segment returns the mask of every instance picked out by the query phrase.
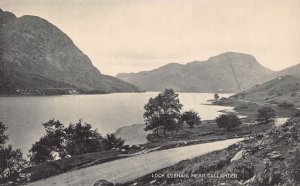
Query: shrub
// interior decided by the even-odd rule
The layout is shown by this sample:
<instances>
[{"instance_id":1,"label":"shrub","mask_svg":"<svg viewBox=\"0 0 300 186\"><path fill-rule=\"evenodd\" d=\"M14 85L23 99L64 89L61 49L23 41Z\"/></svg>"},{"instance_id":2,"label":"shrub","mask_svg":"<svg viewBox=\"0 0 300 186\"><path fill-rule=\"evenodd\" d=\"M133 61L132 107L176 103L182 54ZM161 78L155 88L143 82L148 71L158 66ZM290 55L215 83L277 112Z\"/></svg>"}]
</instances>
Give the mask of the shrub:
<instances>
[{"instance_id":1,"label":"shrub","mask_svg":"<svg viewBox=\"0 0 300 186\"><path fill-rule=\"evenodd\" d=\"M286 102L281 102L277 104L279 105L278 106L282 108L293 108L296 106L294 104Z\"/></svg>"},{"instance_id":2,"label":"shrub","mask_svg":"<svg viewBox=\"0 0 300 186\"><path fill-rule=\"evenodd\" d=\"M86 123L82 123L82 121L79 121L79 122L75 124L71 124L65 129L66 135L66 151L71 155L76 155L94 152L102 151L104 147L102 142L103 138L97 130L92 130L92 126L91 125Z\"/></svg>"},{"instance_id":3,"label":"shrub","mask_svg":"<svg viewBox=\"0 0 300 186\"><path fill-rule=\"evenodd\" d=\"M291 93L291 97L292 95L293 97L297 95L297 94L298 93L295 92Z\"/></svg>"},{"instance_id":4,"label":"shrub","mask_svg":"<svg viewBox=\"0 0 300 186\"><path fill-rule=\"evenodd\" d=\"M251 108L250 107L250 106L246 104L241 104L243 105L239 105L234 108L234 110L243 110Z\"/></svg>"},{"instance_id":5,"label":"shrub","mask_svg":"<svg viewBox=\"0 0 300 186\"><path fill-rule=\"evenodd\" d=\"M26 160L23 159L23 155L20 149L15 149L10 145L6 146L6 143L8 139L8 136L4 134L7 128L4 123L0 122L0 184L1 186L3 182L5 186L7 182L11 182L15 185L23 184L27 181L27 177L22 175L22 172L27 164Z\"/></svg>"},{"instance_id":6,"label":"shrub","mask_svg":"<svg viewBox=\"0 0 300 186\"><path fill-rule=\"evenodd\" d=\"M222 115L216 118L216 122L219 128L224 128L228 131L242 124L241 120L240 119L237 115L233 114L222 114Z\"/></svg>"},{"instance_id":7,"label":"shrub","mask_svg":"<svg viewBox=\"0 0 300 186\"><path fill-rule=\"evenodd\" d=\"M214 94L214 99L217 99L215 100L219 99L219 94L217 93Z\"/></svg>"},{"instance_id":8,"label":"shrub","mask_svg":"<svg viewBox=\"0 0 300 186\"><path fill-rule=\"evenodd\" d=\"M201 122L201 118L199 117L197 112L190 110L192 111L187 111L182 114L182 121L189 125L190 127L194 127L195 125L199 125Z\"/></svg>"},{"instance_id":9,"label":"shrub","mask_svg":"<svg viewBox=\"0 0 300 186\"><path fill-rule=\"evenodd\" d=\"M0 122L0 148L4 146L3 145L7 142L8 138L7 134L6 136L5 134L5 130L6 132L7 128L3 122Z\"/></svg>"},{"instance_id":10,"label":"shrub","mask_svg":"<svg viewBox=\"0 0 300 186\"><path fill-rule=\"evenodd\" d=\"M123 140L120 138L116 138L114 134L107 134L106 138L103 141L105 146L105 150L109 150L113 148L122 148L124 144L125 140Z\"/></svg>"},{"instance_id":11,"label":"shrub","mask_svg":"<svg viewBox=\"0 0 300 186\"><path fill-rule=\"evenodd\" d=\"M30 150L31 154L30 161L33 164L38 164L47 161L55 160L54 159L53 153L57 152L61 158L67 155L77 155L94 152L103 151L105 147L104 139L97 130L93 130L91 125L84 123L80 120L75 124L71 123L68 127L64 127L62 123L58 121L51 120L46 123L42 124L45 128L46 132L45 136L41 137L40 140L33 144Z\"/></svg>"},{"instance_id":12,"label":"shrub","mask_svg":"<svg viewBox=\"0 0 300 186\"><path fill-rule=\"evenodd\" d=\"M41 139L34 144L33 144L31 149L30 150L31 153L30 162L34 164L38 164L47 161L55 159L52 155L53 152L58 152L61 157L64 157L66 154L63 149L66 147L64 147L64 143L66 138L66 134L64 126L60 121L56 121L52 119L41 125L43 125L46 131L46 135L40 138Z\"/></svg>"},{"instance_id":13,"label":"shrub","mask_svg":"<svg viewBox=\"0 0 300 186\"><path fill-rule=\"evenodd\" d=\"M62 159L67 155L78 155L82 154L102 151L109 150L114 147L123 147L124 143L124 140L115 137L114 134L108 134L104 139L97 130L93 130L91 124L84 123L80 120L74 124L71 123L68 127L64 127L64 126L60 121L51 120L46 123L42 124L45 128L46 132L45 136L41 137L32 147L30 150L31 154L30 161L33 164L39 164L46 161L50 161L55 159L54 155L55 151Z\"/></svg>"},{"instance_id":14,"label":"shrub","mask_svg":"<svg viewBox=\"0 0 300 186\"><path fill-rule=\"evenodd\" d=\"M293 116L296 117L300 117L300 110L297 109L294 113Z\"/></svg>"},{"instance_id":15,"label":"shrub","mask_svg":"<svg viewBox=\"0 0 300 186\"><path fill-rule=\"evenodd\" d=\"M271 119L275 117L275 111L271 108L267 106L264 106L260 108L257 112L257 121L269 122L270 120Z\"/></svg>"}]
</instances>

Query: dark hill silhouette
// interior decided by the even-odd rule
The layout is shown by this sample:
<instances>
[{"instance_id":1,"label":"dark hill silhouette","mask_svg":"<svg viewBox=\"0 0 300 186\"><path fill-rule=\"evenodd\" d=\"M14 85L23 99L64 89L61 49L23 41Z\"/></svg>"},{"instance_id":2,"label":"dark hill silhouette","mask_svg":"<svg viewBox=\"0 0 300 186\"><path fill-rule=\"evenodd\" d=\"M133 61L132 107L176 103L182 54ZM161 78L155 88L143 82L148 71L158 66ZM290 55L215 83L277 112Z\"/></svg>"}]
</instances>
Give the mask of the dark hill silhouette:
<instances>
[{"instance_id":1,"label":"dark hill silhouette","mask_svg":"<svg viewBox=\"0 0 300 186\"><path fill-rule=\"evenodd\" d=\"M93 66L91 61L73 42L68 36L55 26L42 18L35 16L24 16L17 18L14 14L0 10L0 58L1 62L0 67L0 93L5 94L13 94L16 89L23 89L26 87L27 90L43 88L55 88L70 87L87 92L133 92L138 91L136 87L128 83L122 81L116 78L101 74L99 70ZM43 82L41 87L34 83L32 75L39 78ZM20 74L27 77L20 83Z\"/></svg>"}]
</instances>

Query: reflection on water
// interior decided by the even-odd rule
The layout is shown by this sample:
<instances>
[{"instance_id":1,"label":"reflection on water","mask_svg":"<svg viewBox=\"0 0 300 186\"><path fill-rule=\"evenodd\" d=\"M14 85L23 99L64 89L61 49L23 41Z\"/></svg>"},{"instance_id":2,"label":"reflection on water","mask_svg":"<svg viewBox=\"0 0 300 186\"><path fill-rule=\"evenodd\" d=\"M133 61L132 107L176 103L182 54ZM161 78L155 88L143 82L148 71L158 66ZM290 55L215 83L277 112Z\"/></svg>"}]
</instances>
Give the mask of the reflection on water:
<instances>
[{"instance_id":1,"label":"reflection on water","mask_svg":"<svg viewBox=\"0 0 300 186\"><path fill-rule=\"evenodd\" d=\"M35 97L0 97L0 121L3 121L8 127L8 131L10 139L10 143L17 148L21 148L25 154L34 142L38 140L44 133L44 129L41 124L53 118L59 120L65 124L78 121L78 119L83 119L84 122L90 123L102 133L114 133L118 128L134 124L139 124L143 123L143 118L144 106L150 98L155 96L159 93L151 92L145 93L122 93L98 95L83 95L61 96ZM203 120L208 119L213 119L219 115L219 110L228 109L233 109L229 107L206 105L208 99L212 99L214 94L206 93L179 93L180 102L184 105L183 109L188 110L192 109L198 112ZM221 94L220 97L225 97L230 96Z\"/></svg>"}]
</instances>

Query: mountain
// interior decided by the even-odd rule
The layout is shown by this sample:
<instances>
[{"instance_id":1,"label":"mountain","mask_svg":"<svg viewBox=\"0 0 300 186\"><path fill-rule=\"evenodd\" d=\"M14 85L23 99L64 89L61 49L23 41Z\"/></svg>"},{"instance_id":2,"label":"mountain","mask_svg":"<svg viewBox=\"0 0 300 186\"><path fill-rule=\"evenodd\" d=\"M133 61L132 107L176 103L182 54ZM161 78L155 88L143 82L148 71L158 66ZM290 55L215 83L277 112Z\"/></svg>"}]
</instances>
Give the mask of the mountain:
<instances>
[{"instance_id":1,"label":"mountain","mask_svg":"<svg viewBox=\"0 0 300 186\"><path fill-rule=\"evenodd\" d=\"M276 77L281 76L292 75L300 78L300 62L299 64L292 66L288 68L282 70L276 73L275 74Z\"/></svg>"},{"instance_id":2,"label":"mountain","mask_svg":"<svg viewBox=\"0 0 300 186\"><path fill-rule=\"evenodd\" d=\"M281 76L266 82L260 85L257 85L248 90L241 93L239 93L231 97L247 100L250 101L260 102L279 103L285 102L290 104L291 103L297 106L300 106L300 78L294 76L288 75L286 76Z\"/></svg>"},{"instance_id":3,"label":"mountain","mask_svg":"<svg viewBox=\"0 0 300 186\"><path fill-rule=\"evenodd\" d=\"M151 91L160 91L166 88L172 88L177 91L182 92L237 92L241 90L246 90L254 85L262 82L274 72L260 65L253 56L247 54L228 52L210 58L206 61L195 61L184 65L173 63L166 65L154 70L135 73L123 73L116 76L118 78L135 85L142 90Z\"/></svg>"},{"instance_id":4,"label":"mountain","mask_svg":"<svg viewBox=\"0 0 300 186\"><path fill-rule=\"evenodd\" d=\"M58 28L47 21L39 17L26 15L18 18L12 13L0 10L0 58L1 62L0 67L0 94L16 94L18 89L22 89L22 91L31 92L37 89L42 91L52 89L75 89L80 92L93 92L97 93L116 92L135 92L139 90L133 85L113 77L101 74L99 70L94 66L91 61L73 42L69 37Z\"/></svg>"}]
</instances>

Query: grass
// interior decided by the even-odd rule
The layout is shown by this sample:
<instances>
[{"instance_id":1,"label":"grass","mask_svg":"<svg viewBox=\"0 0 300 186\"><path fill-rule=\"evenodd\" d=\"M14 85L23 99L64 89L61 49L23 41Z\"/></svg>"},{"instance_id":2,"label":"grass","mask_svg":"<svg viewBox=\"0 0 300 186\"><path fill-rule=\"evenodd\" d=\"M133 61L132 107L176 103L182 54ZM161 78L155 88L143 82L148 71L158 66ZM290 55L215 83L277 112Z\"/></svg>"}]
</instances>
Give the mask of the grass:
<instances>
[{"instance_id":1,"label":"grass","mask_svg":"<svg viewBox=\"0 0 300 186\"><path fill-rule=\"evenodd\" d=\"M147 175L127 183L117 184L118 186L137 185L172 185L198 186L223 185L283 185L288 182L291 185L298 185L297 179L300 175L297 171L291 172L291 162L298 162L295 167L299 167L300 151L297 156L296 149L300 139L299 129L300 123L300 117L291 120L290 126L282 126L279 133L273 132L278 130L274 125L274 122L264 123L260 123L256 122L256 117L257 111L261 106L266 105L272 108L276 113L276 117L286 117L290 118L297 110L292 107L283 107L277 104L248 102L236 99L222 99L213 103L217 105L230 106L235 107L236 114L248 117L243 119L243 124L229 132L219 129L214 121L205 121L200 125L194 128L186 128L177 132L169 133L165 136L159 136L158 138L154 136L149 136L149 140L154 144L157 143L164 144L169 143L168 148L180 146L175 142L182 141L188 142L184 144L197 143L203 143L223 139L238 137L252 136L252 138L238 144L233 145L226 149L214 152L189 160L182 161L175 165ZM168 173L191 174L212 174L233 173L237 174L237 179L222 179L200 178L178 178L174 179L158 178L153 178L151 174L170 174ZM230 162L234 155L242 149L247 152L242 159L234 162ZM269 154L275 151L279 153L284 159L273 159L269 158ZM285 136L285 138L278 139L278 136ZM291 133L293 133L295 138L291 139Z\"/></svg>"},{"instance_id":2,"label":"grass","mask_svg":"<svg viewBox=\"0 0 300 186\"><path fill-rule=\"evenodd\" d=\"M244 141L233 145L223 150L217 151L192 159L182 161L173 166L152 173L127 183L117 184L118 186L137 185L158 185L163 186L165 185L188 186L234 185L300 185L299 175L300 177L300 149L299 145L300 141L300 117L290 119L286 124L278 128L273 127L268 130L263 135L253 135L253 138ZM227 178L192 177L176 178L153 178L152 174L166 175L172 173L187 175L197 174L202 175L214 174L218 175L223 174L236 174L237 178L233 179ZM242 158L231 162L231 160L242 148L244 151ZM271 155L275 153L278 157Z\"/></svg>"}]
</instances>

